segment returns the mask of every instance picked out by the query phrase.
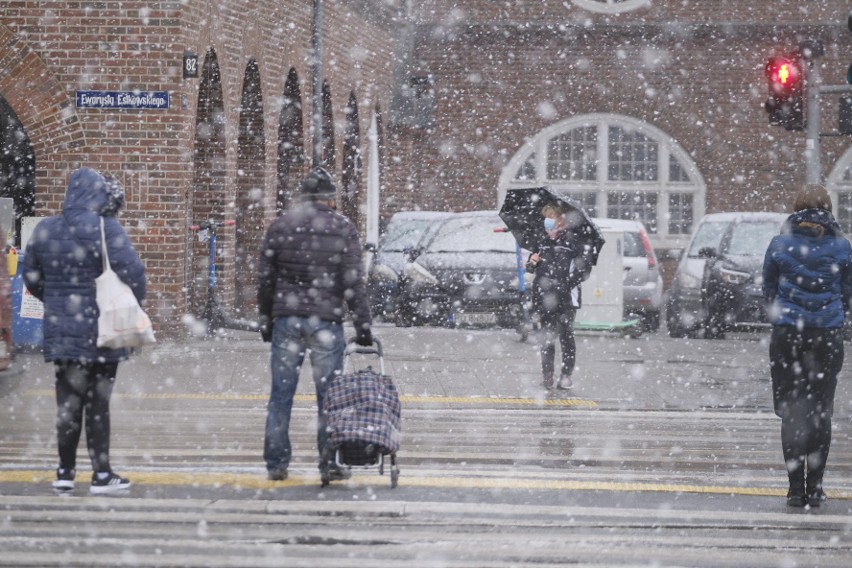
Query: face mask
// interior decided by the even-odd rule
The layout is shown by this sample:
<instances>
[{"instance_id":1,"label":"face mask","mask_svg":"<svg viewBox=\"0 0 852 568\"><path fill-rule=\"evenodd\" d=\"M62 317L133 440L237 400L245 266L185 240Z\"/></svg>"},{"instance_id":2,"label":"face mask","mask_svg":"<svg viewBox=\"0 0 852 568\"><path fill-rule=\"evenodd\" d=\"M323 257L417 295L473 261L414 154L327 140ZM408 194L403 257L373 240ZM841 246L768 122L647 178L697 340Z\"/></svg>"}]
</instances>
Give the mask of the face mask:
<instances>
[{"instance_id":1,"label":"face mask","mask_svg":"<svg viewBox=\"0 0 852 568\"><path fill-rule=\"evenodd\" d=\"M545 218L544 221L544 227L546 231L551 231L555 228L556 224L556 220L551 218Z\"/></svg>"}]
</instances>

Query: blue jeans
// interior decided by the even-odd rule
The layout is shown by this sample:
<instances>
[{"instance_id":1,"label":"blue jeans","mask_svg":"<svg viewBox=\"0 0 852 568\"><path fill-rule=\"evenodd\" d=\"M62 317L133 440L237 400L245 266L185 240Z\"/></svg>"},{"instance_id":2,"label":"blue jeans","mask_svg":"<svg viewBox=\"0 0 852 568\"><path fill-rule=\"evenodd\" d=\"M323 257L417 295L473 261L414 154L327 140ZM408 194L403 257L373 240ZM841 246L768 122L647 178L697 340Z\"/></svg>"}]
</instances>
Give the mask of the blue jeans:
<instances>
[{"instance_id":1,"label":"blue jeans","mask_svg":"<svg viewBox=\"0 0 852 568\"><path fill-rule=\"evenodd\" d=\"M308 350L313 373L318 407L318 425L317 442L320 455L327 439L326 424L322 411L324 397L331 377L342 372L345 342L342 324L325 321L318 318L284 317L276 319L273 330L271 352L272 387L269 401L264 444L264 458L268 470L284 470L289 466L292 450L289 435L289 427L294 396L296 392L300 370Z\"/></svg>"}]
</instances>

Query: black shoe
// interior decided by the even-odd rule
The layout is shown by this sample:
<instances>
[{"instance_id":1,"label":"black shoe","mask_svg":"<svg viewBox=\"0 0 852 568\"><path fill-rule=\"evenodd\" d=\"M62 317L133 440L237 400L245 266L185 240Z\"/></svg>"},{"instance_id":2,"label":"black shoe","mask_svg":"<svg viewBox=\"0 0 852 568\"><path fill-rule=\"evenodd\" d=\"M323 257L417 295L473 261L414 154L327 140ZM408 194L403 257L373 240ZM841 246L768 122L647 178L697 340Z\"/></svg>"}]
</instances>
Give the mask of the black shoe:
<instances>
[{"instance_id":1,"label":"black shoe","mask_svg":"<svg viewBox=\"0 0 852 568\"><path fill-rule=\"evenodd\" d=\"M805 495L801 493L796 492L796 493L790 491L787 495L787 507L804 507L807 501Z\"/></svg>"},{"instance_id":2,"label":"black shoe","mask_svg":"<svg viewBox=\"0 0 852 568\"><path fill-rule=\"evenodd\" d=\"M821 506L827 499L825 494L822 489L818 489L808 493L808 497L807 499L808 505L812 508L817 508Z\"/></svg>"},{"instance_id":3,"label":"black shoe","mask_svg":"<svg viewBox=\"0 0 852 568\"><path fill-rule=\"evenodd\" d=\"M329 481L334 481L347 480L351 478L351 470L347 468L346 469L333 465L329 467L328 473L328 477Z\"/></svg>"},{"instance_id":4,"label":"black shoe","mask_svg":"<svg viewBox=\"0 0 852 568\"><path fill-rule=\"evenodd\" d=\"M122 477L111 471L105 479L101 479L97 473L93 473L90 491L93 494L105 494L118 492L126 490L131 486L130 480Z\"/></svg>"},{"instance_id":5,"label":"black shoe","mask_svg":"<svg viewBox=\"0 0 852 568\"><path fill-rule=\"evenodd\" d=\"M551 390L554 386L554 381L552 376L548 377L544 377L543 379L542 386L546 389Z\"/></svg>"},{"instance_id":6,"label":"black shoe","mask_svg":"<svg viewBox=\"0 0 852 568\"><path fill-rule=\"evenodd\" d=\"M72 491L75 486L75 479L76 471L73 469L68 469L58 468L56 472L56 480L53 481L52 486L55 489L59 491Z\"/></svg>"},{"instance_id":7,"label":"black shoe","mask_svg":"<svg viewBox=\"0 0 852 568\"><path fill-rule=\"evenodd\" d=\"M284 469L272 469L268 470L268 480L273 481L282 481L288 479L288 472L286 468Z\"/></svg>"}]
</instances>

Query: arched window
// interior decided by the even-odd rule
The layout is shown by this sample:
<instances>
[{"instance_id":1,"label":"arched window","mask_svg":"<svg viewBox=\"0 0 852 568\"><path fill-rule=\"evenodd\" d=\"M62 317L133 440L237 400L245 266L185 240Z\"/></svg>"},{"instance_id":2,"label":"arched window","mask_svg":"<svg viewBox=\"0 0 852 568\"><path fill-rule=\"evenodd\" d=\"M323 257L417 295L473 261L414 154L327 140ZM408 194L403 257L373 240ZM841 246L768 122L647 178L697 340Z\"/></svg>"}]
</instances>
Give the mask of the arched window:
<instances>
[{"instance_id":1,"label":"arched window","mask_svg":"<svg viewBox=\"0 0 852 568\"><path fill-rule=\"evenodd\" d=\"M0 95L0 197L12 198L14 207L14 227L0 227L9 236L8 245L20 246L21 218L33 215L35 202L35 172L36 168L35 153L29 137L18 116L2 95Z\"/></svg>"},{"instance_id":2,"label":"arched window","mask_svg":"<svg viewBox=\"0 0 852 568\"><path fill-rule=\"evenodd\" d=\"M361 183L362 163L359 118L357 99L354 91L351 91L347 107L345 111L345 126L343 142L343 161L341 179L341 212L351 220L360 229L362 228L361 209Z\"/></svg>"},{"instance_id":3,"label":"arched window","mask_svg":"<svg viewBox=\"0 0 852 568\"><path fill-rule=\"evenodd\" d=\"M262 240L264 228L264 197L265 155L266 142L261 77L257 61L252 57L248 62L244 73L242 97L239 112L239 125L237 155L237 169L235 211L236 231L235 276L235 309L243 314L253 314L256 310L254 286L259 251L256 244Z\"/></svg>"},{"instance_id":4,"label":"arched window","mask_svg":"<svg viewBox=\"0 0 852 568\"><path fill-rule=\"evenodd\" d=\"M323 81L321 102L322 104L322 124L321 165L331 172L336 171L336 159L333 109L332 108L332 97L330 87L327 82Z\"/></svg>"},{"instance_id":5,"label":"arched window","mask_svg":"<svg viewBox=\"0 0 852 568\"><path fill-rule=\"evenodd\" d=\"M604 13L617 13L635 10L641 7L650 6L650 0L572 0L575 5L593 12Z\"/></svg>"},{"instance_id":6,"label":"arched window","mask_svg":"<svg viewBox=\"0 0 852 568\"><path fill-rule=\"evenodd\" d=\"M512 158L501 175L499 200L501 204L508 188L548 185L571 196L582 203L591 216L621 219L638 219L645 224L656 246L662 248L684 247L696 221L704 212L705 183L690 157L675 141L658 129L640 121L625 116L608 114L592 114L565 120L542 131L532 138Z\"/></svg>"},{"instance_id":7,"label":"arched window","mask_svg":"<svg viewBox=\"0 0 852 568\"><path fill-rule=\"evenodd\" d=\"M276 201L276 211L279 215L288 208L298 190L299 179L303 165L305 161L302 107L302 98L297 71L291 67L285 84L282 99L278 133L277 190Z\"/></svg>"}]
</instances>

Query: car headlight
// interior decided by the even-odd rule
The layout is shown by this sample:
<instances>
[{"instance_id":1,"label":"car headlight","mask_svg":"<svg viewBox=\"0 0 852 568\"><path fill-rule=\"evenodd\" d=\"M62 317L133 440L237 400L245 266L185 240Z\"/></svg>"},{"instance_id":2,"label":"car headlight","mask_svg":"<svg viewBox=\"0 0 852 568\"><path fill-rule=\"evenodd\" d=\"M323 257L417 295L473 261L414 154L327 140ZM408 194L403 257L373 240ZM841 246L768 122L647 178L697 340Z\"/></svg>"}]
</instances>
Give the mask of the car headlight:
<instances>
[{"instance_id":1,"label":"car headlight","mask_svg":"<svg viewBox=\"0 0 852 568\"><path fill-rule=\"evenodd\" d=\"M416 262L412 262L407 264L404 270L405 277L414 283L419 284L438 285L438 279L420 264Z\"/></svg>"},{"instance_id":2,"label":"car headlight","mask_svg":"<svg viewBox=\"0 0 852 568\"><path fill-rule=\"evenodd\" d=\"M396 282L398 278L397 274L391 268L386 265L381 264L373 265L370 276L372 280L377 281Z\"/></svg>"},{"instance_id":3,"label":"car headlight","mask_svg":"<svg viewBox=\"0 0 852 568\"><path fill-rule=\"evenodd\" d=\"M733 285L738 285L743 284L751 280L751 274L726 268L720 268L720 274L723 282Z\"/></svg>"},{"instance_id":4,"label":"car headlight","mask_svg":"<svg viewBox=\"0 0 852 568\"><path fill-rule=\"evenodd\" d=\"M678 277L680 285L685 288L689 288L696 289L702 287L702 279L690 274L683 272Z\"/></svg>"}]
</instances>

